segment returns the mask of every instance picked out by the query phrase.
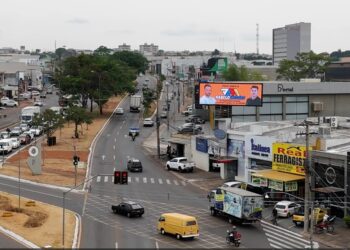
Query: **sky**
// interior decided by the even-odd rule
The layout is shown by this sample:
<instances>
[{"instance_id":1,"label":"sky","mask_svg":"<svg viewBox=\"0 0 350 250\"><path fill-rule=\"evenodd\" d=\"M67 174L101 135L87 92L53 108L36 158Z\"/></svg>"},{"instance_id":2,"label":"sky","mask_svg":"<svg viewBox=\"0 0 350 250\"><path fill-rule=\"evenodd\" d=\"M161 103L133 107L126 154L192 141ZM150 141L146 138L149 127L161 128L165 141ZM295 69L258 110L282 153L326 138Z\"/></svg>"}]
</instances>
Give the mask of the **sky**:
<instances>
[{"instance_id":1,"label":"sky","mask_svg":"<svg viewBox=\"0 0 350 250\"><path fill-rule=\"evenodd\" d=\"M317 53L341 50L350 50L350 0L344 0L1 0L0 31L0 48L5 47L18 48L23 45L29 50L41 49L43 51L52 51L56 48L62 47L78 49L95 49L102 45L111 48L115 48L124 43L131 45L131 49L139 49L139 45L146 43L158 45L160 49L168 51L180 51L184 50L197 51L203 50L210 51L217 49L224 52L253 53L257 52L257 24L259 24L259 53L272 54L272 29L299 22L311 22L311 49Z\"/></svg>"}]
</instances>

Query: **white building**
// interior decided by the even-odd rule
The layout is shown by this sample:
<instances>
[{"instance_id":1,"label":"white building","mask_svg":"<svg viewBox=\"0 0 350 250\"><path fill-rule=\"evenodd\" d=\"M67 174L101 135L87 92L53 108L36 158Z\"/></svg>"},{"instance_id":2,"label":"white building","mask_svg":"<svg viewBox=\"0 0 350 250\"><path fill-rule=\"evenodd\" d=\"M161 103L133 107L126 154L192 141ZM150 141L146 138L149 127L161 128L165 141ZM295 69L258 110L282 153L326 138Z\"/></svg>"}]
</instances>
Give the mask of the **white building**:
<instances>
[{"instance_id":1,"label":"white building","mask_svg":"<svg viewBox=\"0 0 350 250\"><path fill-rule=\"evenodd\" d=\"M139 50L141 54L152 55L152 54L156 54L158 51L158 45L144 43L144 44L139 46Z\"/></svg>"},{"instance_id":2,"label":"white building","mask_svg":"<svg viewBox=\"0 0 350 250\"><path fill-rule=\"evenodd\" d=\"M131 46L124 43L123 44L118 46L118 51L131 51Z\"/></svg>"},{"instance_id":3,"label":"white building","mask_svg":"<svg viewBox=\"0 0 350 250\"><path fill-rule=\"evenodd\" d=\"M294 60L297 53L310 52L311 48L311 23L307 23L301 22L302 23L291 24L284 27L278 28L273 29L273 64L276 65L283 59Z\"/></svg>"}]
</instances>

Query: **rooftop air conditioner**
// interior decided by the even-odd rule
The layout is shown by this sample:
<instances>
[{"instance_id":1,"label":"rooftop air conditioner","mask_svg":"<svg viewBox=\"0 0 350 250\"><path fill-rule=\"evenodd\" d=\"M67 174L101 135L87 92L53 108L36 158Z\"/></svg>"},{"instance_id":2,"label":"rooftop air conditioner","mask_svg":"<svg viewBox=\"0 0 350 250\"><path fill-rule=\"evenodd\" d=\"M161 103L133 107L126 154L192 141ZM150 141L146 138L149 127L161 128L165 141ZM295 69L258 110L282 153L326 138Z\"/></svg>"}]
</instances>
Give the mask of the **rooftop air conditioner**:
<instances>
[{"instance_id":1,"label":"rooftop air conditioner","mask_svg":"<svg viewBox=\"0 0 350 250\"><path fill-rule=\"evenodd\" d=\"M312 108L313 112L318 112L323 111L323 103L321 102L313 102L312 104Z\"/></svg>"},{"instance_id":2,"label":"rooftop air conditioner","mask_svg":"<svg viewBox=\"0 0 350 250\"><path fill-rule=\"evenodd\" d=\"M338 118L336 117L330 117L330 124L331 128L337 128L338 126Z\"/></svg>"}]
</instances>

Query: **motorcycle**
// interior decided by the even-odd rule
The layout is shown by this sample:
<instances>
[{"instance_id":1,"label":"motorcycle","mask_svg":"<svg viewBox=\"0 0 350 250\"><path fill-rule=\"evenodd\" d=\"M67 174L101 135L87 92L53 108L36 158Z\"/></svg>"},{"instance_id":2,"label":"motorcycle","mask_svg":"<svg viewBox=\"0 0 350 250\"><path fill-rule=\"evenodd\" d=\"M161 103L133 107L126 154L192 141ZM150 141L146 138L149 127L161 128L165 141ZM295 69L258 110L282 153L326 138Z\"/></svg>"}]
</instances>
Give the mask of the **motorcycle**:
<instances>
[{"instance_id":1,"label":"motorcycle","mask_svg":"<svg viewBox=\"0 0 350 250\"><path fill-rule=\"evenodd\" d=\"M325 221L315 225L314 228L315 233L321 233L325 231L329 232L327 233L332 233L334 230L334 226L331 224L333 224L336 217L337 216L333 216L331 217L330 217Z\"/></svg>"},{"instance_id":2,"label":"motorcycle","mask_svg":"<svg viewBox=\"0 0 350 250\"><path fill-rule=\"evenodd\" d=\"M241 242L241 234L237 232L236 231L236 235L234 236L232 231L227 230L227 234L226 239L227 244L232 244L230 243L234 244L235 247L239 247Z\"/></svg>"}]
</instances>

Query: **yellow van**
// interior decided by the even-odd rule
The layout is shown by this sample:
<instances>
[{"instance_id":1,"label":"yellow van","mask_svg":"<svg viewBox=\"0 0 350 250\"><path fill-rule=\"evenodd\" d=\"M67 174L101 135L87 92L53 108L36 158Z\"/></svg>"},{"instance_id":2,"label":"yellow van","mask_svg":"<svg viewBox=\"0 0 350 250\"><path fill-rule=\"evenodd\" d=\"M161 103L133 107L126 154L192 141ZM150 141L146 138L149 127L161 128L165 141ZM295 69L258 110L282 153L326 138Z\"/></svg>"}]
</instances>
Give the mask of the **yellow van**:
<instances>
[{"instance_id":1,"label":"yellow van","mask_svg":"<svg viewBox=\"0 0 350 250\"><path fill-rule=\"evenodd\" d=\"M198 237L199 235L199 229L197 221L195 217L177 213L165 213L160 216L158 223L157 228L157 230L163 235L167 233L170 234L175 235L177 239L186 238L191 238Z\"/></svg>"}]
</instances>

